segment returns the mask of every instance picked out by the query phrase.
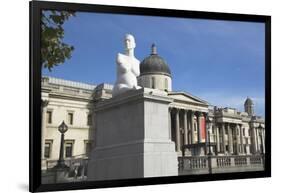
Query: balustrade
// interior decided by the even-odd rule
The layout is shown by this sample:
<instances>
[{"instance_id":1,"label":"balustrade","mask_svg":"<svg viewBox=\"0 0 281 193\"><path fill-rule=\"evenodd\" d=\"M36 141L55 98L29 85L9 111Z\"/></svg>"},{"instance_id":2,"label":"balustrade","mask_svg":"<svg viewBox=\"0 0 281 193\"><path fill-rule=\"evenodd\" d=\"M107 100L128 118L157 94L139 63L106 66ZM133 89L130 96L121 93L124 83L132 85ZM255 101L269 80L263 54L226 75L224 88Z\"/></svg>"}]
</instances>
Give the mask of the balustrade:
<instances>
[{"instance_id":1,"label":"balustrade","mask_svg":"<svg viewBox=\"0 0 281 193\"><path fill-rule=\"evenodd\" d=\"M217 173L231 171L231 172L240 171L244 171L242 170L248 171L252 169L252 168L256 168L259 170L263 170L264 166L263 165L263 159L262 155L242 155L240 156L207 156L179 157L179 170L182 171L205 171L205 173L210 173L214 172Z\"/></svg>"}]
</instances>

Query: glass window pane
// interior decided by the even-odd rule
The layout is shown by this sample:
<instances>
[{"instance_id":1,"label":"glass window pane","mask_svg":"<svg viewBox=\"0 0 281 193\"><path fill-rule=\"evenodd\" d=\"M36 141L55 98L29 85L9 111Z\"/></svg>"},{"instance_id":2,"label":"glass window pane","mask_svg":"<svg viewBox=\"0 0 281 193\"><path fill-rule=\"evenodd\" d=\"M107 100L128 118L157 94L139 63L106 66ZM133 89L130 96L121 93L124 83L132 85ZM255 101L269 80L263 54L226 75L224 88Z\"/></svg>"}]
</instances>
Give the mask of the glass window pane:
<instances>
[{"instance_id":1,"label":"glass window pane","mask_svg":"<svg viewBox=\"0 0 281 193\"><path fill-rule=\"evenodd\" d=\"M73 113L68 113L68 122L71 126L73 123Z\"/></svg>"},{"instance_id":2,"label":"glass window pane","mask_svg":"<svg viewBox=\"0 0 281 193\"><path fill-rule=\"evenodd\" d=\"M71 157L72 157L73 145L72 143L66 143L65 148L65 156L66 158Z\"/></svg>"},{"instance_id":3,"label":"glass window pane","mask_svg":"<svg viewBox=\"0 0 281 193\"><path fill-rule=\"evenodd\" d=\"M45 143L44 153L44 157L46 158L50 158L51 148L51 143L47 142L49 143Z\"/></svg>"},{"instance_id":4,"label":"glass window pane","mask_svg":"<svg viewBox=\"0 0 281 193\"><path fill-rule=\"evenodd\" d=\"M47 111L47 123L51 124L52 122L52 111Z\"/></svg>"}]
</instances>

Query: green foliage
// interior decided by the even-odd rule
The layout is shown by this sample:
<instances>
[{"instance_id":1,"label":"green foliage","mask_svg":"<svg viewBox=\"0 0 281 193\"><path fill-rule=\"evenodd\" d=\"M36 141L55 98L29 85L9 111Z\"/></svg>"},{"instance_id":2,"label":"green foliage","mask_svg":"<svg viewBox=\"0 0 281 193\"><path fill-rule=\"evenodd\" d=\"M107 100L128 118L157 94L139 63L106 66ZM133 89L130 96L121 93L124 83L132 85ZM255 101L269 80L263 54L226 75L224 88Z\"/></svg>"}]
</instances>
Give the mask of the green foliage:
<instances>
[{"instance_id":1,"label":"green foliage","mask_svg":"<svg viewBox=\"0 0 281 193\"><path fill-rule=\"evenodd\" d=\"M75 12L63 11L45 11L42 13L41 24L41 59L42 67L47 68L50 72L53 67L58 65L64 63L66 59L70 59L71 57L72 52L74 49L74 47L63 42L64 35L64 31L63 26L64 22L68 20L71 16L75 16Z\"/></svg>"}]
</instances>

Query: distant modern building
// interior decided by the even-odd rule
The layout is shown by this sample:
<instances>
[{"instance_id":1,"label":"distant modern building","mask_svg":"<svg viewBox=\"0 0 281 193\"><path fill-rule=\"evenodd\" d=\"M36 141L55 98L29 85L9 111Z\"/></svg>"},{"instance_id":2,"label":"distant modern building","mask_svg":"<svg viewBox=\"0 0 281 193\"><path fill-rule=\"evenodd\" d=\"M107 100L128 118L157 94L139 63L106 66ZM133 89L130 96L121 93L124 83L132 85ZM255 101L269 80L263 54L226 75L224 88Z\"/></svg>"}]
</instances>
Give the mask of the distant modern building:
<instances>
[{"instance_id":1,"label":"distant modern building","mask_svg":"<svg viewBox=\"0 0 281 193\"><path fill-rule=\"evenodd\" d=\"M244 106L244 112L239 112L237 109L228 107L224 108L220 108L211 105L198 97L184 91L173 91L172 86L172 74L167 62L157 54L156 46L153 44L151 54L140 63L140 75L138 78L138 84L143 87L161 90L167 92L169 97L174 100L169 107L169 114L170 136L175 145L176 150L179 158L187 156L189 168L202 168L207 167L205 156L208 155L216 156L217 160L216 165L221 166L229 164L240 165L254 164L262 162L262 157L250 157L253 155L261 155L265 153L265 126L263 118L254 114L254 102L249 98L246 99ZM89 136L94 136L95 128L95 122L93 110L95 101L108 99L112 97L112 92L113 86L108 84L93 85L50 77L42 77L42 116L42 170L53 166L59 158L60 142L60 135L58 128L62 121L65 121L69 128L65 134L64 149L64 156L66 160L69 160L81 157L86 157L95 144L95 139Z\"/></svg>"}]
</instances>

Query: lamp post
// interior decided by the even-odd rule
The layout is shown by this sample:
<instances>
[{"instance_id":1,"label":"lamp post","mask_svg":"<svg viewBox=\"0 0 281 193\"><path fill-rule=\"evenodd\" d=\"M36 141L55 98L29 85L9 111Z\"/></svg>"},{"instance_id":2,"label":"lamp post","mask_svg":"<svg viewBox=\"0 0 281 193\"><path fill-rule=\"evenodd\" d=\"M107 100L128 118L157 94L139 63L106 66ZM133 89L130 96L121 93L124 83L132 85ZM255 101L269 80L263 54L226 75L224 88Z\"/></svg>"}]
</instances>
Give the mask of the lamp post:
<instances>
[{"instance_id":1,"label":"lamp post","mask_svg":"<svg viewBox=\"0 0 281 193\"><path fill-rule=\"evenodd\" d=\"M64 133L67 132L68 128L68 127L65 123L64 121L59 125L58 130L61 134L61 139L60 148L59 159L57 165L54 167L59 168L66 168L67 166L65 165L63 156L64 154Z\"/></svg>"}]
</instances>

